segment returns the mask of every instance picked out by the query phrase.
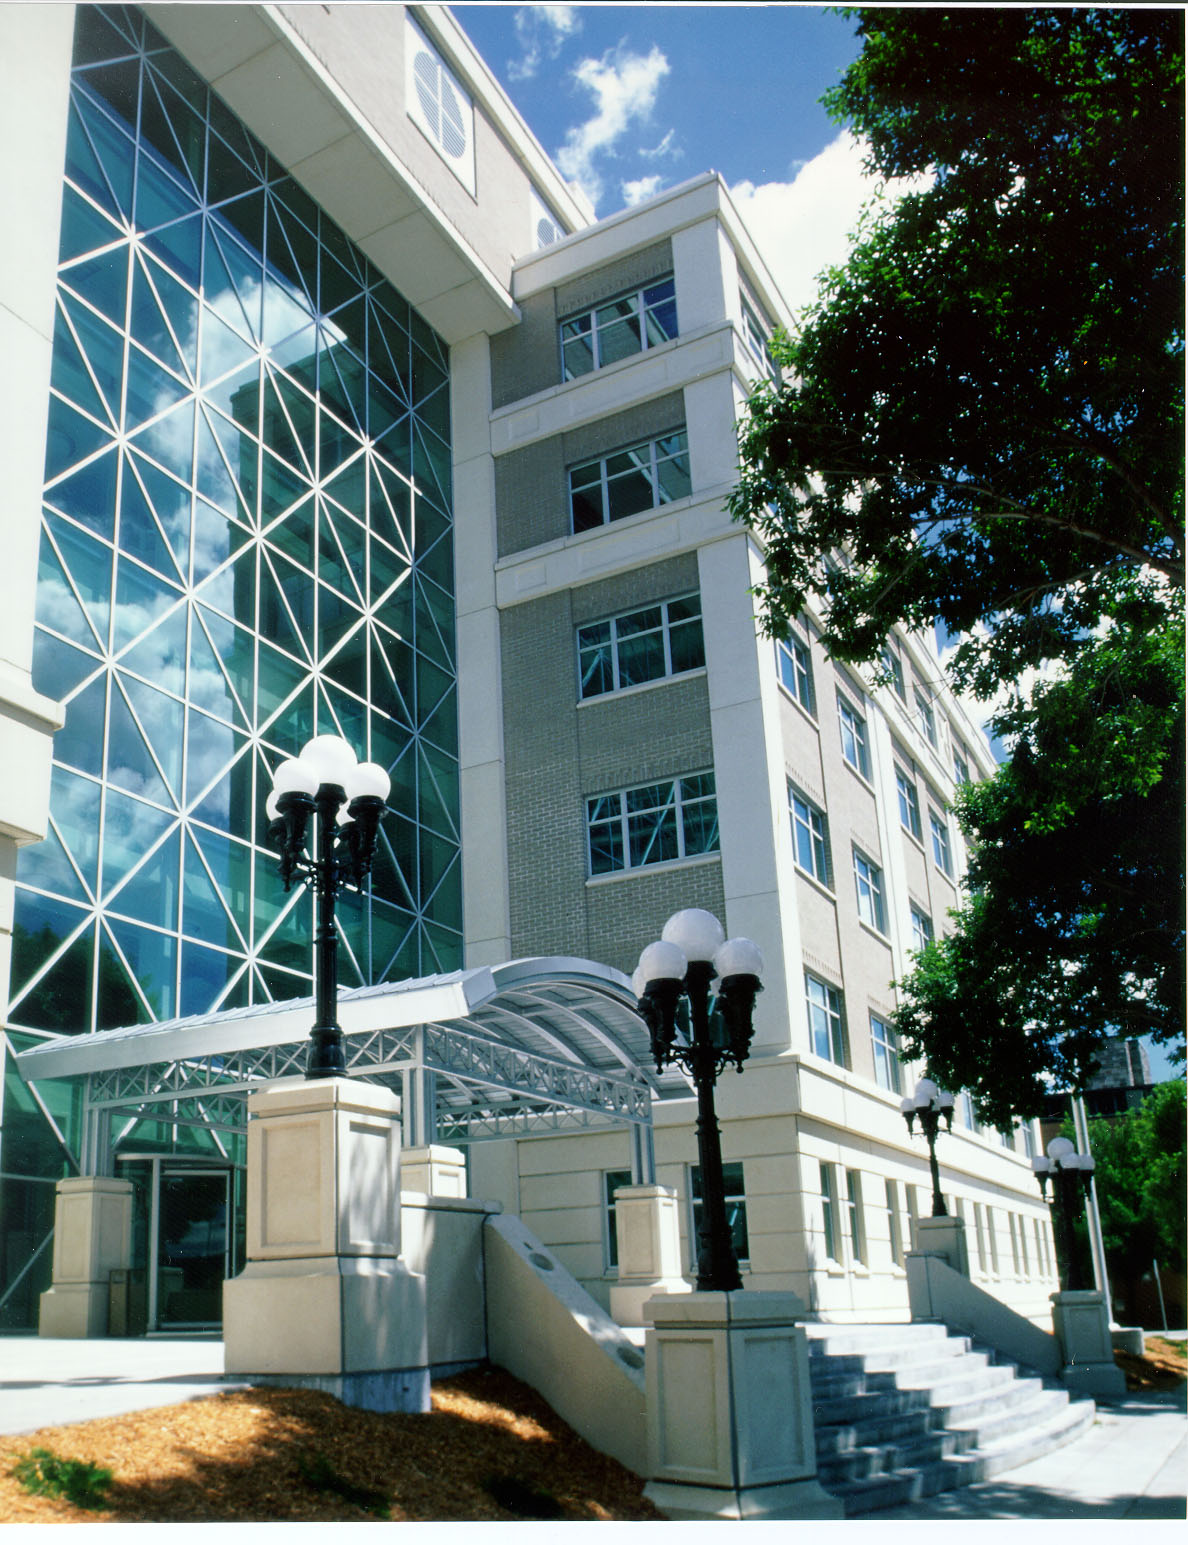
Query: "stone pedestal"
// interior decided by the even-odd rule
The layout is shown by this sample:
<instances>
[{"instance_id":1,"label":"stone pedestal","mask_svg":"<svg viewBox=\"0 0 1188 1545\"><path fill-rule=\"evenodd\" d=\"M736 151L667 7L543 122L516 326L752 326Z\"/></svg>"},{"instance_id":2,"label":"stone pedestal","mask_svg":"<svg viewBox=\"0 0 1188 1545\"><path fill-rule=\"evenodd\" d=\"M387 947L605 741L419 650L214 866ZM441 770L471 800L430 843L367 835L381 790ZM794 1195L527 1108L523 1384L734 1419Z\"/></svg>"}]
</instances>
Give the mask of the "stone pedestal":
<instances>
[{"instance_id":1,"label":"stone pedestal","mask_svg":"<svg viewBox=\"0 0 1188 1545\"><path fill-rule=\"evenodd\" d=\"M249 1096L246 1270L224 1285L225 1370L228 1374L249 1375L257 1382L320 1388L350 1404L374 1410L423 1411L430 1407L425 1282L400 1260L400 1102L389 1090L360 1081L330 1078L279 1083Z\"/></svg>"},{"instance_id":2,"label":"stone pedestal","mask_svg":"<svg viewBox=\"0 0 1188 1545\"><path fill-rule=\"evenodd\" d=\"M966 1277L970 1277L969 1255L964 1220L959 1217L944 1216L940 1217L923 1217L916 1220L914 1248L915 1253L940 1257L955 1271Z\"/></svg>"},{"instance_id":3,"label":"stone pedestal","mask_svg":"<svg viewBox=\"0 0 1188 1545\"><path fill-rule=\"evenodd\" d=\"M1114 1360L1113 1347L1105 1298L1101 1291L1062 1291L1051 1295L1054 1329L1063 1352L1064 1366L1061 1371L1062 1382L1073 1392L1098 1397L1114 1398L1126 1394L1125 1376Z\"/></svg>"},{"instance_id":4,"label":"stone pedestal","mask_svg":"<svg viewBox=\"0 0 1188 1545\"><path fill-rule=\"evenodd\" d=\"M620 1187L614 1195L618 1265L618 1282L610 1288L610 1310L613 1319L622 1326L643 1326L645 1303L652 1297L665 1294L687 1294L691 1288L681 1274L678 1202L675 1189L656 1185Z\"/></svg>"},{"instance_id":5,"label":"stone pedestal","mask_svg":"<svg viewBox=\"0 0 1188 1545\"><path fill-rule=\"evenodd\" d=\"M40 1296L39 1333L43 1337L68 1338L93 1338L107 1335L111 1272L131 1266L132 1182L104 1177L79 1177L59 1181L56 1186L52 1286Z\"/></svg>"},{"instance_id":6,"label":"stone pedestal","mask_svg":"<svg viewBox=\"0 0 1188 1545\"><path fill-rule=\"evenodd\" d=\"M793 1294L742 1291L659 1296L649 1301L646 1366L649 1481L644 1493L670 1520L827 1519L843 1517L841 1502L824 1491L816 1480L816 1455L806 1336L796 1320L804 1314L803 1302Z\"/></svg>"},{"instance_id":7,"label":"stone pedestal","mask_svg":"<svg viewBox=\"0 0 1188 1545\"><path fill-rule=\"evenodd\" d=\"M401 1151L401 1189L426 1195L465 1199L467 1192L465 1157L461 1150L435 1144L421 1147L406 1147Z\"/></svg>"}]
</instances>

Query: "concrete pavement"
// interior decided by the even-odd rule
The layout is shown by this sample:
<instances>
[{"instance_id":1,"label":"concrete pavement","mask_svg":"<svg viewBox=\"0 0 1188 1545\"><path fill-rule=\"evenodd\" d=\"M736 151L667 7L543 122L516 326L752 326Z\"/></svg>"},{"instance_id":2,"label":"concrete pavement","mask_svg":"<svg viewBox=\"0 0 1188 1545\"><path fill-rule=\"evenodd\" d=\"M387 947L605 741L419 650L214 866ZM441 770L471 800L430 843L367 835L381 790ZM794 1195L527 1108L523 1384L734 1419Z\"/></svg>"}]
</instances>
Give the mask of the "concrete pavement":
<instances>
[{"instance_id":1,"label":"concrete pavement","mask_svg":"<svg viewBox=\"0 0 1188 1545\"><path fill-rule=\"evenodd\" d=\"M1131 1394L1115 1403L1100 1403L1095 1423L1083 1436L1058 1451L985 1482L875 1513L855 1522L958 1519L986 1520L1185 1519L1188 1487L1188 1411L1183 1384L1175 1391ZM224 1379L222 1339L199 1337L82 1340L0 1337L0 1433L19 1433L177 1403L248 1385L249 1381Z\"/></svg>"}]
</instances>

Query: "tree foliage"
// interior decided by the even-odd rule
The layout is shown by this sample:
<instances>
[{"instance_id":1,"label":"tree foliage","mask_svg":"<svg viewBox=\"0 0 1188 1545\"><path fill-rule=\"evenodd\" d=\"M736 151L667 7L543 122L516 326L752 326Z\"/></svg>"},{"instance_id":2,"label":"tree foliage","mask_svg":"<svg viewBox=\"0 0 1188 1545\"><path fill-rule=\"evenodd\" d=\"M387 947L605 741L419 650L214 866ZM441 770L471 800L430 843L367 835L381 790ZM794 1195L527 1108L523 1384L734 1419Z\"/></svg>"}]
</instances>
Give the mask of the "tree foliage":
<instances>
[{"instance_id":1,"label":"tree foliage","mask_svg":"<svg viewBox=\"0 0 1188 1545\"><path fill-rule=\"evenodd\" d=\"M1015 1114L1038 1115L1050 1088L1081 1089L1096 1069L1095 1050L1108 1035L1149 1036L1183 1052L1185 985L1183 889L1184 817L1184 637L1182 624L1148 636L1114 629L1082 654L1075 670L1037 690L1033 702L1007 718L1019 737L1010 761L992 779L963 788L957 813L972 847L964 905L953 913L954 932L926 947L903 983L895 1021L906 1055L927 1057L931 1074L950 1086L968 1088L983 1119L1007 1127Z\"/></svg>"},{"instance_id":2,"label":"tree foliage","mask_svg":"<svg viewBox=\"0 0 1188 1545\"><path fill-rule=\"evenodd\" d=\"M1183 259L1183 19L1178 11L1146 7L940 10L892 7L854 11L865 49L825 102L870 144L869 165L885 178L922 178L927 184L868 213L846 265L830 271L797 336L781 343L785 385L757 387L741 430L742 477L730 507L764 539L768 577L761 594L765 627L780 634L812 594L823 601L824 643L837 659L874 661L892 624L928 628L939 618L961 641L953 663L956 682L982 695L1047 660L1075 658L1103 615L1145 632L1177 609L1183 584L1182 445Z\"/></svg>"}]
</instances>

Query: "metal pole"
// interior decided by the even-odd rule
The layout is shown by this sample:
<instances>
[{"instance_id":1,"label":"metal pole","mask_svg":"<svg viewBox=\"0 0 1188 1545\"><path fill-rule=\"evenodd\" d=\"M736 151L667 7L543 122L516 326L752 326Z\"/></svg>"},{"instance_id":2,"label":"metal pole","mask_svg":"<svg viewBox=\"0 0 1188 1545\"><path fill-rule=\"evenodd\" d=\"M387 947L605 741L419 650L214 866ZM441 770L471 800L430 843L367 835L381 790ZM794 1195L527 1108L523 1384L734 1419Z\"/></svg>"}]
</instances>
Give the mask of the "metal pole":
<instances>
[{"instance_id":1,"label":"metal pole","mask_svg":"<svg viewBox=\"0 0 1188 1545\"><path fill-rule=\"evenodd\" d=\"M305 1077L311 1079L345 1075L346 1069L342 1033L337 1021L337 931L335 919L337 880L337 861L335 856L336 814L345 796L342 789L334 785L322 785L315 799L318 824L318 860L315 870L315 890L318 912L318 925L315 942L315 981L316 1021L312 1031Z\"/></svg>"},{"instance_id":2,"label":"metal pole","mask_svg":"<svg viewBox=\"0 0 1188 1545\"><path fill-rule=\"evenodd\" d=\"M737 1291L743 1287L726 1214L719 1127L714 1106L715 1050L712 1044L708 1008L709 986L714 971L707 963L691 962L685 984L690 1007L694 1059L692 1070L698 1098L697 1134L702 1194L701 1214L698 1231L698 1291Z\"/></svg>"},{"instance_id":3,"label":"metal pole","mask_svg":"<svg viewBox=\"0 0 1188 1545\"><path fill-rule=\"evenodd\" d=\"M930 1169L933 1190L932 1205L932 1217L943 1217L948 1215L940 1185L939 1168L935 1148L939 1125L939 1114L933 1111L927 1110L920 1112L920 1117L928 1144Z\"/></svg>"},{"instance_id":4,"label":"metal pole","mask_svg":"<svg viewBox=\"0 0 1188 1545\"><path fill-rule=\"evenodd\" d=\"M1096 1196L1095 1181L1091 1179L1087 1199L1087 1219L1096 1288L1103 1293L1108 1323L1115 1324L1098 1202ZM1074 1129L1078 1151L1084 1154L1091 1154L1086 1112L1083 1098L1076 1096L1071 1100Z\"/></svg>"},{"instance_id":5,"label":"metal pole","mask_svg":"<svg viewBox=\"0 0 1188 1545\"><path fill-rule=\"evenodd\" d=\"M1153 1271L1160 1304L1162 1324L1165 1333L1168 1329L1168 1324L1165 1303L1162 1289L1158 1263L1158 1259L1153 1259Z\"/></svg>"}]
</instances>

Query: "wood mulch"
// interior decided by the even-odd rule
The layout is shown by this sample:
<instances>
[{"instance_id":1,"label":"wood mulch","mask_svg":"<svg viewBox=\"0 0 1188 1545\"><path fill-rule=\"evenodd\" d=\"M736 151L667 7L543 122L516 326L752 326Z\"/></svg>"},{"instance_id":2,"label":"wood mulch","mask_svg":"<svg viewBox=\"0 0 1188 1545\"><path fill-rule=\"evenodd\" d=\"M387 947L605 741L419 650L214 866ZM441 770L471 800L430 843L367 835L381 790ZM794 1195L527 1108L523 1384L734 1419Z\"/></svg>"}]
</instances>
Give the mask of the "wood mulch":
<instances>
[{"instance_id":1,"label":"wood mulch","mask_svg":"<svg viewBox=\"0 0 1188 1545\"><path fill-rule=\"evenodd\" d=\"M554 1519L562 1521L658 1520L661 1516L642 1496L644 1481L579 1438L534 1391L501 1370L482 1369L442 1381L433 1387L433 1411L424 1415L380 1414L353 1409L320 1392L275 1388L232 1391L188 1403L25 1434L0 1436L0 1523L134 1522L427 1521ZM104 1511L83 1510L60 1498L31 1495L12 1474L13 1466L37 1447L114 1472Z\"/></svg>"},{"instance_id":2,"label":"wood mulch","mask_svg":"<svg viewBox=\"0 0 1188 1545\"><path fill-rule=\"evenodd\" d=\"M1161 1389L1173 1388L1188 1379L1188 1357L1185 1343L1168 1341L1160 1337L1147 1337L1143 1356L1139 1357L1120 1351L1115 1351L1115 1361L1125 1374L1128 1390Z\"/></svg>"}]
</instances>

